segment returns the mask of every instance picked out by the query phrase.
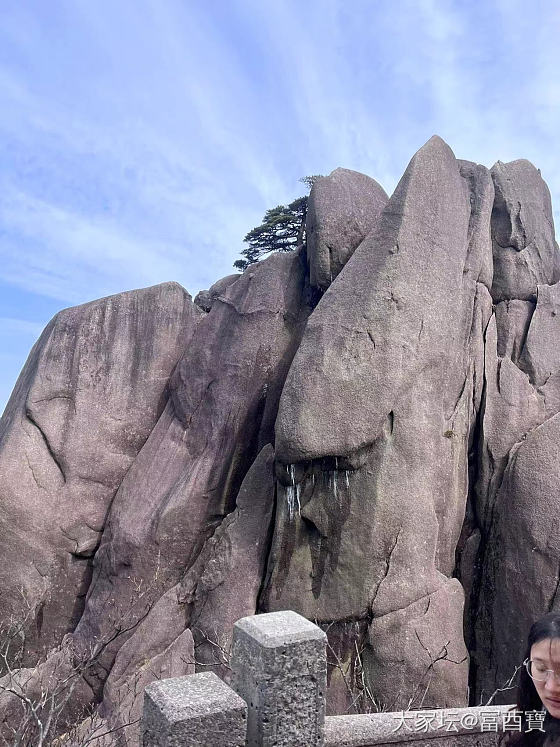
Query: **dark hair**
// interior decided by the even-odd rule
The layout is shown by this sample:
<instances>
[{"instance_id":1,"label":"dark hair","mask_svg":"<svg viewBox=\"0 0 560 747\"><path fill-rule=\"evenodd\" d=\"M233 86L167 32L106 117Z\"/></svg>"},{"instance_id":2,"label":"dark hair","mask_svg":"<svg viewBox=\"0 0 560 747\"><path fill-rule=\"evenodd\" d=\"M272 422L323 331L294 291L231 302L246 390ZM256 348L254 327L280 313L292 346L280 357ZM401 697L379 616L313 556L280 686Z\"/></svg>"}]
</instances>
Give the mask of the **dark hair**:
<instances>
[{"instance_id":1,"label":"dark hair","mask_svg":"<svg viewBox=\"0 0 560 747\"><path fill-rule=\"evenodd\" d=\"M527 671L526 666L521 666L516 702L516 709L522 712L522 727L520 733L511 732L511 738L507 740L507 744L513 744L531 747L538 747L543 744L547 737L560 737L560 720L554 718L547 713L543 726L545 733L535 729L526 732L528 721L526 711L543 710L544 707L533 682ZM560 639L560 612L550 612L539 619L533 624L529 632L524 656L524 660L529 658L532 646L542 640L549 639Z\"/></svg>"}]
</instances>

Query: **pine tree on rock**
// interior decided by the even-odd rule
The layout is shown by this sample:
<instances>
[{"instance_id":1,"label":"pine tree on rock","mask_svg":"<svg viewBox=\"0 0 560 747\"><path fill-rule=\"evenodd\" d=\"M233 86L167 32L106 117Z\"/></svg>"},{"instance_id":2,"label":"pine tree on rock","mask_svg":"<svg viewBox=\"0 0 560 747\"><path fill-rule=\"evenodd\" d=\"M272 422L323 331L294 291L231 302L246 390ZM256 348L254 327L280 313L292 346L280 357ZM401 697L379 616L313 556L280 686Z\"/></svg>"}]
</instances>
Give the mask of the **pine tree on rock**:
<instances>
[{"instance_id":1,"label":"pine tree on rock","mask_svg":"<svg viewBox=\"0 0 560 747\"><path fill-rule=\"evenodd\" d=\"M261 224L248 232L244 239L248 246L240 252L243 258L234 262L234 267L243 271L250 265L260 260L268 253L279 251L291 251L303 245L305 241L305 226L308 196L303 196L293 201L288 206L280 205L266 211ZM314 182L321 175L305 176L300 180L311 188Z\"/></svg>"}]
</instances>

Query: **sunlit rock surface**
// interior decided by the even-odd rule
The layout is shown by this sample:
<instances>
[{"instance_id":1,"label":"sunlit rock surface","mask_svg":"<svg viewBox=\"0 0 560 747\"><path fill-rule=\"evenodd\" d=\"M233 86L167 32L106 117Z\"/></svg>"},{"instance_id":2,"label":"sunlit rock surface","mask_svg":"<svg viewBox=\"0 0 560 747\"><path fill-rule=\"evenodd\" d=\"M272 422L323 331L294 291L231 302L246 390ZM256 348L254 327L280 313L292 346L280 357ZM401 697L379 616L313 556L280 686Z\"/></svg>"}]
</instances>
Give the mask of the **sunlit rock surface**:
<instances>
[{"instance_id":1,"label":"sunlit rock surface","mask_svg":"<svg viewBox=\"0 0 560 747\"><path fill-rule=\"evenodd\" d=\"M339 273L362 241L375 227L382 209L386 205L388 198L384 190L374 179L355 171L338 168L326 177L321 177L316 180L309 195L306 225L307 241L307 250L311 284L325 291Z\"/></svg>"},{"instance_id":2,"label":"sunlit rock surface","mask_svg":"<svg viewBox=\"0 0 560 747\"><path fill-rule=\"evenodd\" d=\"M165 407L168 379L191 339L199 314L189 295L177 283L168 283L150 288L123 293L62 311L51 321L32 350L0 423L0 585L2 618L24 614L29 604L33 621L28 633L27 645L30 661L41 650L54 646L79 621L91 579L91 563L101 540L109 507L119 487Z\"/></svg>"},{"instance_id":3,"label":"sunlit rock surface","mask_svg":"<svg viewBox=\"0 0 560 747\"><path fill-rule=\"evenodd\" d=\"M42 651L62 644L81 653L99 642L103 649L77 689L74 705L100 702L98 718L116 730L141 712L139 690L153 678L212 668L227 679L227 658L233 621L254 612L292 608L323 626L329 635L329 711L465 706L485 701L510 678L520 660L528 627L541 612L558 608L560 549L560 262L548 190L538 170L525 160L487 167L456 159L448 145L435 135L415 154L390 199L371 177L340 168L315 183L308 203L307 246L298 252L277 254L215 284L192 303L186 291L171 283L98 301L57 314L33 349L0 424L0 614L5 622L17 609L19 586L30 603L27 673L34 688L70 650L61 648L32 670ZM0 701L0 718L10 718L15 704ZM129 745L138 744L138 732L129 728Z\"/></svg>"}]
</instances>

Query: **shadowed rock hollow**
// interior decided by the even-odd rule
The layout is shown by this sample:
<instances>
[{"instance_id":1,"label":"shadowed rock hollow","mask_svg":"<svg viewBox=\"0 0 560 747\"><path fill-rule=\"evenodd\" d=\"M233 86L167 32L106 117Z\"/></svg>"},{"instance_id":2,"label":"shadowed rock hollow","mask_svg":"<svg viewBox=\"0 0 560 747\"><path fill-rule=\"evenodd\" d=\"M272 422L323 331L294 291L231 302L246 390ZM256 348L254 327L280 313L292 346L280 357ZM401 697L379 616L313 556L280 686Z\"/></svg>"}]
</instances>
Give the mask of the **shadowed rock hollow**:
<instances>
[{"instance_id":1,"label":"shadowed rock hollow","mask_svg":"<svg viewBox=\"0 0 560 747\"><path fill-rule=\"evenodd\" d=\"M200 293L195 302L174 282L115 296L58 313L33 348L0 423L0 586L3 620L22 613L21 592L31 608L25 662L36 682L52 659L109 640L75 697L100 703L99 716L116 727L141 712L141 688L153 678L213 668L227 680L227 651L234 620L256 612L292 609L323 625L330 641L329 711L463 706L484 701L508 680L520 661L528 625L543 612L559 608L560 549L560 257L555 239L549 192L538 170L527 161L497 164L491 169L460 159L435 136L415 154L390 199L371 177L341 168L312 186L307 221L307 251L274 255ZM137 735L129 728L128 744L137 744Z\"/></svg>"}]
</instances>

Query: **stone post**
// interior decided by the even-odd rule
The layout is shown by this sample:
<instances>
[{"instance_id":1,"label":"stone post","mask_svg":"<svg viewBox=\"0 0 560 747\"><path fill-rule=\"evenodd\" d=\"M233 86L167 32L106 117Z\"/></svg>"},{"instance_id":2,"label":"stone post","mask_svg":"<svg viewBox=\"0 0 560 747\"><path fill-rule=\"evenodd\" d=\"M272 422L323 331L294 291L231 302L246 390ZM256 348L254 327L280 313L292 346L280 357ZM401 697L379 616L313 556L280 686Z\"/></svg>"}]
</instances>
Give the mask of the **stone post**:
<instances>
[{"instance_id":1,"label":"stone post","mask_svg":"<svg viewBox=\"0 0 560 747\"><path fill-rule=\"evenodd\" d=\"M244 701L213 672L202 673L156 681L145 687L143 722L143 747L236 747L244 747L246 739L246 729L247 707Z\"/></svg>"},{"instance_id":2,"label":"stone post","mask_svg":"<svg viewBox=\"0 0 560 747\"><path fill-rule=\"evenodd\" d=\"M317 626L293 611L282 611L243 618L234 625L231 657L232 686L248 705L247 747L322 747L324 738L326 676L326 634Z\"/></svg>"}]
</instances>

